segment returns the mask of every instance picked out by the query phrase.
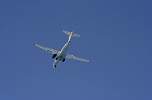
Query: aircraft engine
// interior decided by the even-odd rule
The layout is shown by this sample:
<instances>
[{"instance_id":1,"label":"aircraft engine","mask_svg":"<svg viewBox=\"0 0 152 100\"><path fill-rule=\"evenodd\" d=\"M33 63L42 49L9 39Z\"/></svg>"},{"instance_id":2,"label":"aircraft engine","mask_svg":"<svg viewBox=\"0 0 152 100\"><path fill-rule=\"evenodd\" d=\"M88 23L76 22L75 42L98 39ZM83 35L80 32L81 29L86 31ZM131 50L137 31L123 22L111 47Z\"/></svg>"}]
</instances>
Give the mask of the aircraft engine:
<instances>
[{"instance_id":1,"label":"aircraft engine","mask_svg":"<svg viewBox=\"0 0 152 100\"><path fill-rule=\"evenodd\" d=\"M65 62L65 58L63 58L62 62Z\"/></svg>"},{"instance_id":2,"label":"aircraft engine","mask_svg":"<svg viewBox=\"0 0 152 100\"><path fill-rule=\"evenodd\" d=\"M53 60L57 55L58 54L53 54L52 56Z\"/></svg>"}]
</instances>

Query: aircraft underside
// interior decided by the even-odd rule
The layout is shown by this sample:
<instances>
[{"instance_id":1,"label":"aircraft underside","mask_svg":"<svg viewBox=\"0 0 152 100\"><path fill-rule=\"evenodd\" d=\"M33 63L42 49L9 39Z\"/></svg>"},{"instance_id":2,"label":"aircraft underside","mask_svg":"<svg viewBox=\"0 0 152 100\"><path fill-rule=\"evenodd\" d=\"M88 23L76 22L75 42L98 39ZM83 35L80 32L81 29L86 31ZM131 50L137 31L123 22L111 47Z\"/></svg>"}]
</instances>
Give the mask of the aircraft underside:
<instances>
[{"instance_id":1,"label":"aircraft underside","mask_svg":"<svg viewBox=\"0 0 152 100\"><path fill-rule=\"evenodd\" d=\"M65 62L65 60L71 60L69 59L74 60L75 60L83 62L89 62L89 60L78 57L72 54L68 54L67 52L71 44L71 38L74 37L79 37L81 36L73 32L68 32L64 31L65 34L69 36L68 40L65 44L60 50L60 51L55 49L42 46L38 44L35 44L35 46L47 52L52 54L52 59L54 60L53 65L54 71L58 63L63 62Z\"/></svg>"},{"instance_id":2,"label":"aircraft underside","mask_svg":"<svg viewBox=\"0 0 152 100\"><path fill-rule=\"evenodd\" d=\"M58 60L64 62L65 62L65 57L57 56L57 54L53 54L52 57L52 59Z\"/></svg>"}]
</instances>

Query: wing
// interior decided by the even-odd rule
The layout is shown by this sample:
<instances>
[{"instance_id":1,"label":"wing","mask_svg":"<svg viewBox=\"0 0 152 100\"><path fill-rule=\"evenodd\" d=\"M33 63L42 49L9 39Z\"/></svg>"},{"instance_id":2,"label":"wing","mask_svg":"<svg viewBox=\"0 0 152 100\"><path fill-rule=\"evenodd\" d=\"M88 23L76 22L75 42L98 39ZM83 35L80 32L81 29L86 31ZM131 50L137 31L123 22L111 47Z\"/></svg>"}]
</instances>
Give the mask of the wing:
<instances>
[{"instance_id":1,"label":"wing","mask_svg":"<svg viewBox=\"0 0 152 100\"><path fill-rule=\"evenodd\" d=\"M59 51L51 48L44 47L38 44L35 44L35 46L47 52L53 54L55 54Z\"/></svg>"},{"instance_id":2,"label":"wing","mask_svg":"<svg viewBox=\"0 0 152 100\"><path fill-rule=\"evenodd\" d=\"M66 60L67 59L71 60L70 59L72 60L76 60L82 62L87 62L88 64L89 60L77 57L71 54L69 54L66 56Z\"/></svg>"}]
</instances>

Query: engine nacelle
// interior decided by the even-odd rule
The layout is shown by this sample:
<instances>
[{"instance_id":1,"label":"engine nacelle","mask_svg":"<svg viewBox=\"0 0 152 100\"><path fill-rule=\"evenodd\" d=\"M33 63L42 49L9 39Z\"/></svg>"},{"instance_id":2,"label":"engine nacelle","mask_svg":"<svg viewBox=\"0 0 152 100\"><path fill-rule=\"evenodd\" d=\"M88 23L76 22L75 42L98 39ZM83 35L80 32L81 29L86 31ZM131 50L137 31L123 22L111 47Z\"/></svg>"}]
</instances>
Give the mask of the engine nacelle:
<instances>
[{"instance_id":1,"label":"engine nacelle","mask_svg":"<svg viewBox=\"0 0 152 100\"><path fill-rule=\"evenodd\" d=\"M52 57L53 60L57 55L58 54L53 54Z\"/></svg>"},{"instance_id":2,"label":"engine nacelle","mask_svg":"<svg viewBox=\"0 0 152 100\"><path fill-rule=\"evenodd\" d=\"M65 62L65 58L63 58L62 62Z\"/></svg>"}]
</instances>

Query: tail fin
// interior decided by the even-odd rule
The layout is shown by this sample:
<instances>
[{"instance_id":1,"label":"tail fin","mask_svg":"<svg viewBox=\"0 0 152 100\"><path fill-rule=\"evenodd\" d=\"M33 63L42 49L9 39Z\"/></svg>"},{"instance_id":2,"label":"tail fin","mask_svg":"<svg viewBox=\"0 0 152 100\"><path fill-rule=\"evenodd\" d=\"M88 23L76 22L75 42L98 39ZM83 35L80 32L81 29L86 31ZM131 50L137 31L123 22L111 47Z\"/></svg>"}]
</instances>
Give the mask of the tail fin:
<instances>
[{"instance_id":1,"label":"tail fin","mask_svg":"<svg viewBox=\"0 0 152 100\"><path fill-rule=\"evenodd\" d=\"M71 32L63 30L63 32L67 35L74 37L80 37L80 35L73 32Z\"/></svg>"}]
</instances>

